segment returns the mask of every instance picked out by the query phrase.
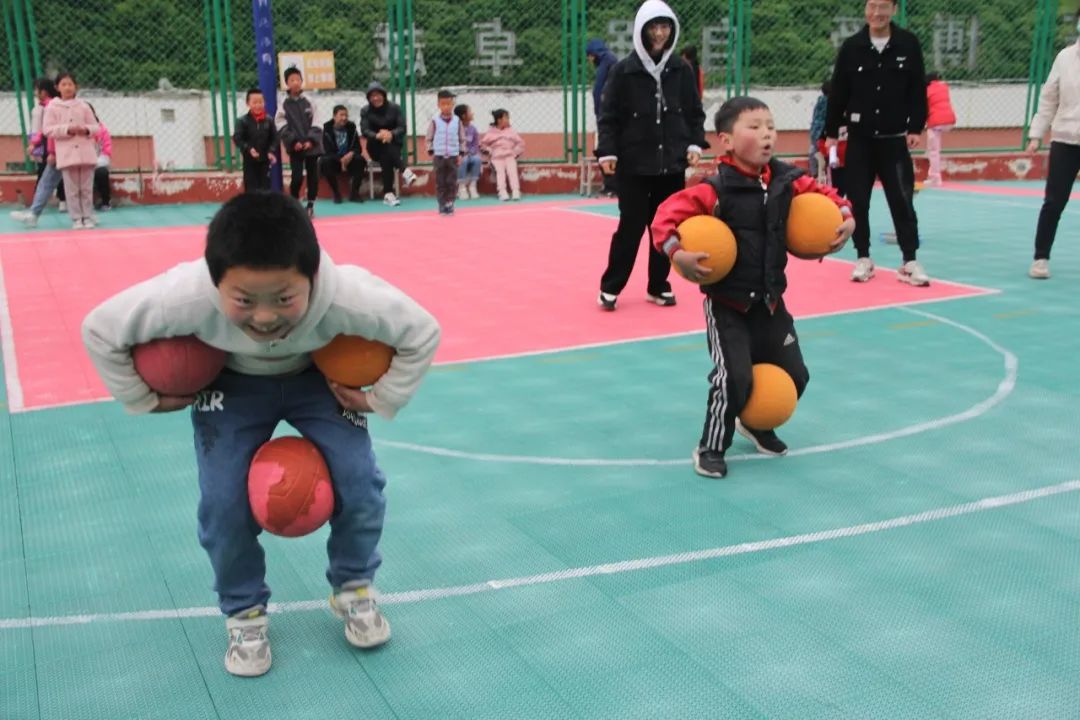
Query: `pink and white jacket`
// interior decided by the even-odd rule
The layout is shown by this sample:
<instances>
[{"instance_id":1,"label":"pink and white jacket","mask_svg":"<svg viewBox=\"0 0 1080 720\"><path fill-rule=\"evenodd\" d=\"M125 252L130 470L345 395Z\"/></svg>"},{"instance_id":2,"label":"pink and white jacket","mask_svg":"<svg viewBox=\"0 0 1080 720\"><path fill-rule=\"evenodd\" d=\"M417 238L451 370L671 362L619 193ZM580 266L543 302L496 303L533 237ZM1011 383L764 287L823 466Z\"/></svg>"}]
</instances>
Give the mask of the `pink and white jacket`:
<instances>
[{"instance_id":1,"label":"pink and white jacket","mask_svg":"<svg viewBox=\"0 0 1080 720\"><path fill-rule=\"evenodd\" d=\"M500 129L492 126L486 131L480 141L480 148L483 153L487 153L493 161L520 156L525 152L525 144L522 137L510 126Z\"/></svg>"},{"instance_id":2,"label":"pink and white jacket","mask_svg":"<svg viewBox=\"0 0 1080 720\"><path fill-rule=\"evenodd\" d=\"M89 105L77 98L69 100L53 99L44 110L43 131L45 136L56 141L56 165L58 169L79 166L95 166L97 159L94 136L99 131L99 125ZM72 126L83 126L89 131L89 135L68 135L68 129Z\"/></svg>"}]
</instances>

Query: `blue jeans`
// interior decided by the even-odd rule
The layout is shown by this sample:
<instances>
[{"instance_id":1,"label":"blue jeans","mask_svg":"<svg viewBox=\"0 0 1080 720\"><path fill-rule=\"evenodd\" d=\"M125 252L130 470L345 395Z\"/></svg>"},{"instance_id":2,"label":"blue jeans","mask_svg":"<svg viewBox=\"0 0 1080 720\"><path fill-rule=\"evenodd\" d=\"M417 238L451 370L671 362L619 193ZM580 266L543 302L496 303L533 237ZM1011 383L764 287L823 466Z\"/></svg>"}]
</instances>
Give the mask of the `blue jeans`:
<instances>
[{"instance_id":1,"label":"blue jeans","mask_svg":"<svg viewBox=\"0 0 1080 720\"><path fill-rule=\"evenodd\" d=\"M475 182L479 180L481 169L481 159L479 155L466 155L458 167L458 182Z\"/></svg>"},{"instance_id":2,"label":"blue jeans","mask_svg":"<svg viewBox=\"0 0 1080 720\"><path fill-rule=\"evenodd\" d=\"M54 164L46 164L41 176L37 183L30 210L36 217L41 215L48 201L57 187L63 179L62 172L56 168Z\"/></svg>"},{"instance_id":3,"label":"blue jeans","mask_svg":"<svg viewBox=\"0 0 1080 720\"><path fill-rule=\"evenodd\" d=\"M210 556L221 611L227 615L268 602L271 592L265 581L265 557L257 538L262 530L252 515L248 499L247 476L251 460L258 448L270 438L279 421L285 420L319 448L331 473L335 503L327 549L330 564L325 575L335 590L351 581L371 581L382 560L377 549L385 516L384 477L376 464L364 416L343 410L330 391L322 374L313 368L296 375L280 377L259 377L224 371L210 388L201 393L192 410L200 490L197 527L200 543Z\"/></svg>"}]
</instances>

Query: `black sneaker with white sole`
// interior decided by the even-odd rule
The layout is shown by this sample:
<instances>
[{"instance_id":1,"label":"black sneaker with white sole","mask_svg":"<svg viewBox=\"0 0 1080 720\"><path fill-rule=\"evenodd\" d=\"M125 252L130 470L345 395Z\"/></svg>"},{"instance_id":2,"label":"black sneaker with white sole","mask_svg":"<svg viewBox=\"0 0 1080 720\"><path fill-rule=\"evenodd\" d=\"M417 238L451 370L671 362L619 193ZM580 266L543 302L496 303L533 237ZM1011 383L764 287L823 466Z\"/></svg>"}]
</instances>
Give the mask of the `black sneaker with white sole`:
<instances>
[{"instance_id":1,"label":"black sneaker with white sole","mask_svg":"<svg viewBox=\"0 0 1080 720\"><path fill-rule=\"evenodd\" d=\"M616 309L617 295L608 294L601 291L599 294L597 302L603 311L613 311Z\"/></svg>"},{"instance_id":2,"label":"black sneaker with white sole","mask_svg":"<svg viewBox=\"0 0 1080 720\"><path fill-rule=\"evenodd\" d=\"M722 451L710 450L699 447L694 450L692 455L695 472L702 476L712 478L724 478L727 473L727 465Z\"/></svg>"},{"instance_id":3,"label":"black sneaker with white sole","mask_svg":"<svg viewBox=\"0 0 1080 720\"><path fill-rule=\"evenodd\" d=\"M783 441L779 439L775 432L771 430L756 430L746 427L737 417L736 422L736 430L742 435L753 442L760 453L773 456L782 456L786 454L788 450L787 446Z\"/></svg>"},{"instance_id":4,"label":"black sneaker with white sole","mask_svg":"<svg viewBox=\"0 0 1080 720\"><path fill-rule=\"evenodd\" d=\"M668 291L655 295L649 293L647 296L649 301L663 307L668 307L676 305L676 299L672 291Z\"/></svg>"}]
</instances>

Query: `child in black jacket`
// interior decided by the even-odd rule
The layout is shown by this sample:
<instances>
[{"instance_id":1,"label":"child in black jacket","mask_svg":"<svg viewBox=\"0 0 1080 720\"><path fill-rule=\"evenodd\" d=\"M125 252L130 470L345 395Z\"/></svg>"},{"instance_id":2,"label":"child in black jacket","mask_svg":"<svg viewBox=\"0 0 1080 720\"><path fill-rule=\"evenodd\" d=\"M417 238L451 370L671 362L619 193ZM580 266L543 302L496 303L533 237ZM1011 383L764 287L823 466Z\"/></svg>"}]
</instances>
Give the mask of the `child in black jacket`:
<instances>
[{"instance_id":1,"label":"child in black jacket","mask_svg":"<svg viewBox=\"0 0 1080 720\"><path fill-rule=\"evenodd\" d=\"M244 192L251 193L270 189L269 167L277 162L277 155L279 151L279 137L273 120L267 116L265 109L265 99L258 87L247 90L246 99L249 112L238 119L233 139L243 159Z\"/></svg>"}]
</instances>

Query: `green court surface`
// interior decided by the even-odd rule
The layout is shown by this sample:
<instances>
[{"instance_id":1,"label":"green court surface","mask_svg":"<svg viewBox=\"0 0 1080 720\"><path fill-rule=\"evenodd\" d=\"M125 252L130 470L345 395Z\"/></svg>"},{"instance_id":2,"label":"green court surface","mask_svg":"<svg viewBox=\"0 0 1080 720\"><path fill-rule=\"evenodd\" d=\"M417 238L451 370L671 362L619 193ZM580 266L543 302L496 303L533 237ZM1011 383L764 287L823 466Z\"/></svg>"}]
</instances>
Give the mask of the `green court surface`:
<instances>
[{"instance_id":1,"label":"green court surface","mask_svg":"<svg viewBox=\"0 0 1080 720\"><path fill-rule=\"evenodd\" d=\"M921 257L932 276L1001 291L965 299L807 319L797 323L812 380L797 412L780 434L793 450L789 457L760 459L738 435L725 481L695 476L688 459L700 433L709 365L702 334L435 367L409 409L393 422L371 422L389 501L378 583L394 633L389 645L370 653L351 649L325 603L325 529L299 540L263 536L277 612L271 619L274 668L261 679L234 679L222 669L226 635L215 605L210 567L194 533L197 489L188 415L129 417L113 402L0 415L0 717L4 720L349 718L1038 718L1080 718L1080 422L1075 367L1080 351L1080 208L1066 210L1047 282L1025 277L1040 198L927 190L916 200L925 239ZM165 226L168 212L210 215L211 207L117 210L109 217ZM880 265L898 265L896 246L874 244ZM872 217L884 231L886 212L879 193Z\"/></svg>"}]
</instances>

